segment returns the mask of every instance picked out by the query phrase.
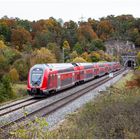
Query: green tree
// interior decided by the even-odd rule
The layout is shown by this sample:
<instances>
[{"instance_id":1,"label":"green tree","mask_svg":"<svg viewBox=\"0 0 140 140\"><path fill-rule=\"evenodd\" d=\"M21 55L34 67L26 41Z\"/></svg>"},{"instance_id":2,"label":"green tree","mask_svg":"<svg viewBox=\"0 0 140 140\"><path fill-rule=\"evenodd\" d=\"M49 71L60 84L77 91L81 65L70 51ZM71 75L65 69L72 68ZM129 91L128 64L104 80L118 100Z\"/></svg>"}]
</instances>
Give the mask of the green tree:
<instances>
[{"instance_id":1,"label":"green tree","mask_svg":"<svg viewBox=\"0 0 140 140\"><path fill-rule=\"evenodd\" d=\"M6 58L8 62L8 64L13 64L17 59L21 58L22 55L21 54L18 50L8 47L4 49L3 48L3 53Z\"/></svg>"},{"instance_id":2,"label":"green tree","mask_svg":"<svg viewBox=\"0 0 140 140\"><path fill-rule=\"evenodd\" d=\"M138 52L137 57L138 63L140 67L140 52Z\"/></svg>"},{"instance_id":3,"label":"green tree","mask_svg":"<svg viewBox=\"0 0 140 140\"><path fill-rule=\"evenodd\" d=\"M77 33L76 32L78 28L78 27L77 23L71 20L69 22L65 22L63 28L62 37L65 38L63 39L68 41L72 51L74 45L74 43L75 45L78 40L77 37Z\"/></svg>"},{"instance_id":4,"label":"green tree","mask_svg":"<svg viewBox=\"0 0 140 140\"><path fill-rule=\"evenodd\" d=\"M7 22L1 21L0 22L0 38L1 38L5 41L10 41L11 35L11 31L9 27L6 23Z\"/></svg>"},{"instance_id":5,"label":"green tree","mask_svg":"<svg viewBox=\"0 0 140 140\"><path fill-rule=\"evenodd\" d=\"M70 46L68 41L66 39L63 43L63 47L61 48L63 48L64 58L64 62L68 60L69 58L70 60Z\"/></svg>"},{"instance_id":6,"label":"green tree","mask_svg":"<svg viewBox=\"0 0 140 140\"><path fill-rule=\"evenodd\" d=\"M83 50L81 45L78 41L74 46L73 51L75 51L79 54L82 54L84 50Z\"/></svg>"}]
</instances>

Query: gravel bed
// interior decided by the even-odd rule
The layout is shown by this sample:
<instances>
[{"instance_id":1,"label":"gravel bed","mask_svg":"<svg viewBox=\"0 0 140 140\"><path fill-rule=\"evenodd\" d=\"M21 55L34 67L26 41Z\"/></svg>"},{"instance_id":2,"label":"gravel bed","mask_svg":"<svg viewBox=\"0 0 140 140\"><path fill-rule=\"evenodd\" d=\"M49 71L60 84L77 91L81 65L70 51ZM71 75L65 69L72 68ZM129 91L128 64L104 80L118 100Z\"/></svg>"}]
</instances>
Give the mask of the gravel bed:
<instances>
[{"instance_id":1,"label":"gravel bed","mask_svg":"<svg viewBox=\"0 0 140 140\"><path fill-rule=\"evenodd\" d=\"M73 112L84 105L85 104L90 101L94 99L95 99L96 96L100 94L100 91L104 91L108 88L106 87L109 87L119 80L120 80L120 79L123 75L124 74L128 72L126 71L124 72L120 75L116 77L104 84L100 86L86 94L72 102L68 104L51 114L46 117L46 121L47 121L49 125L48 128L51 130L57 127L60 123L64 121L65 117L69 114Z\"/></svg>"}]
</instances>

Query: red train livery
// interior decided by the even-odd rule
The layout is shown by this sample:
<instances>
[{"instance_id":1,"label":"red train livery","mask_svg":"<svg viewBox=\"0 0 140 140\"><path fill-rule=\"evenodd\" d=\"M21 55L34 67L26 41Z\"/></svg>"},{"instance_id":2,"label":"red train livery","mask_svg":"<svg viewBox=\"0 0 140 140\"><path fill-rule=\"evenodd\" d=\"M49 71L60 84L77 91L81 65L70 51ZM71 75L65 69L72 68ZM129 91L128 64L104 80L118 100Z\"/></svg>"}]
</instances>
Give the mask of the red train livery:
<instances>
[{"instance_id":1,"label":"red train livery","mask_svg":"<svg viewBox=\"0 0 140 140\"><path fill-rule=\"evenodd\" d=\"M104 63L60 63L54 64L56 63L48 64L37 64L32 67L29 72L28 77L28 81L27 90L29 94L29 95L36 96L45 96L49 93L64 89L73 85L76 85L84 82L85 81L92 79L95 77L104 75L114 71L120 70L121 66L119 62L106 62Z\"/></svg>"}]
</instances>

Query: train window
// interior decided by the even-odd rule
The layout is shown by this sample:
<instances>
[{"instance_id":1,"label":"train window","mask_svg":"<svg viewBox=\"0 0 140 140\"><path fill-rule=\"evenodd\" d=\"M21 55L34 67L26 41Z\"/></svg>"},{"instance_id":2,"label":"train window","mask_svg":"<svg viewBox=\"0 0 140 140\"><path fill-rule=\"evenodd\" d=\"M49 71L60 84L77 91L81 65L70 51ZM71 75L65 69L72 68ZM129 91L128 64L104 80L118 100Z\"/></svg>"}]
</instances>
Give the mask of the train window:
<instances>
[{"instance_id":1,"label":"train window","mask_svg":"<svg viewBox=\"0 0 140 140\"><path fill-rule=\"evenodd\" d=\"M31 73L31 81L32 85L37 85L38 87L41 83L43 72L43 70L39 68L36 68L32 70Z\"/></svg>"},{"instance_id":2,"label":"train window","mask_svg":"<svg viewBox=\"0 0 140 140\"><path fill-rule=\"evenodd\" d=\"M74 67L79 65L75 63L72 63L72 64Z\"/></svg>"}]
</instances>

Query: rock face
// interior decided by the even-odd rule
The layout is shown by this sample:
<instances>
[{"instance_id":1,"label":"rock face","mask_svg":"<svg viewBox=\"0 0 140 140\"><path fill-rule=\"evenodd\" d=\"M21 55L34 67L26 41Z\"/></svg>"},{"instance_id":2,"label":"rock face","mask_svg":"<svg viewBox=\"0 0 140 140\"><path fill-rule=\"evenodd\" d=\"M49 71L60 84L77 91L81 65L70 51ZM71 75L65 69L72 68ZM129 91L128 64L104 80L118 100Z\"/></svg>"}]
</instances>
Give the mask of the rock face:
<instances>
[{"instance_id":1,"label":"rock face","mask_svg":"<svg viewBox=\"0 0 140 140\"><path fill-rule=\"evenodd\" d=\"M107 53L118 58L121 62L122 65L126 67L135 67L136 65L136 59L137 49L135 47L134 43L127 41L110 40L110 41L105 42L106 50Z\"/></svg>"},{"instance_id":2,"label":"rock face","mask_svg":"<svg viewBox=\"0 0 140 140\"><path fill-rule=\"evenodd\" d=\"M111 55L114 56L118 57L119 56L129 54L133 54L133 56L136 52L135 46L134 43L127 41L109 40L110 41L106 41L105 44L106 48L106 52Z\"/></svg>"}]
</instances>

